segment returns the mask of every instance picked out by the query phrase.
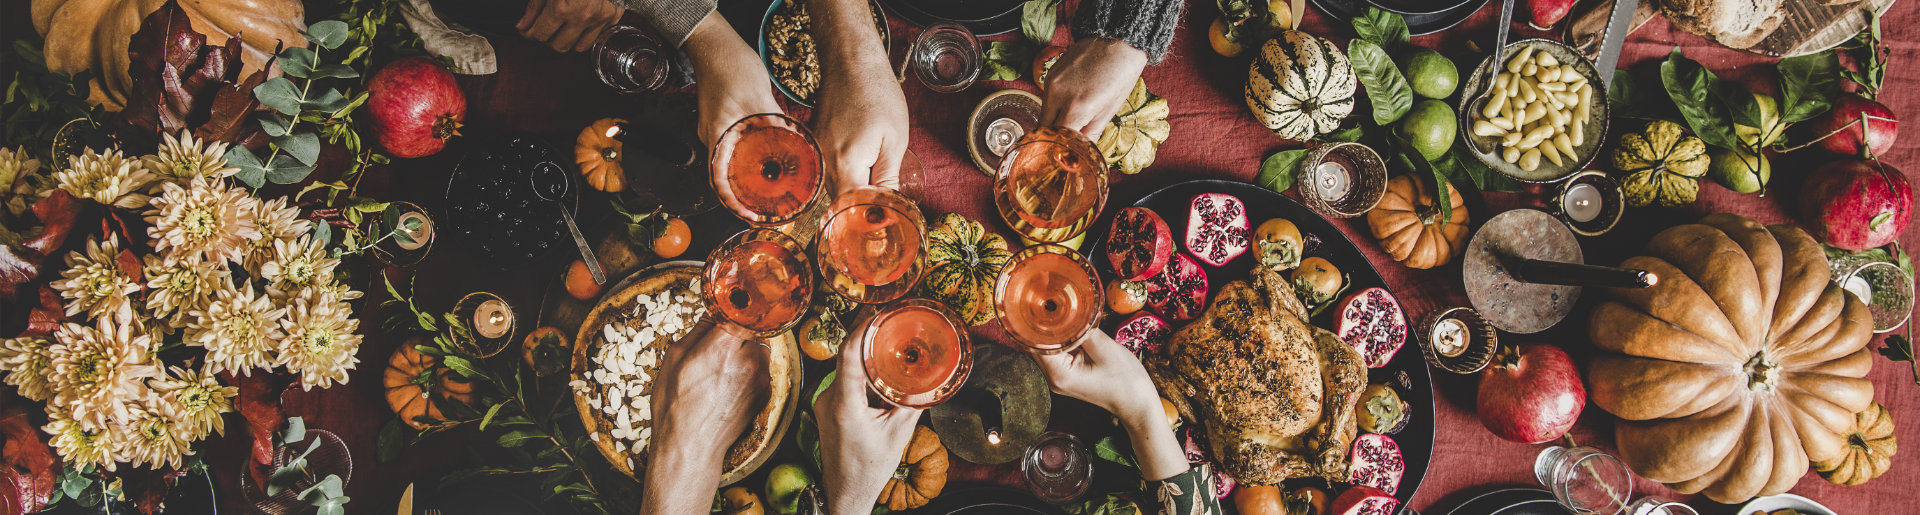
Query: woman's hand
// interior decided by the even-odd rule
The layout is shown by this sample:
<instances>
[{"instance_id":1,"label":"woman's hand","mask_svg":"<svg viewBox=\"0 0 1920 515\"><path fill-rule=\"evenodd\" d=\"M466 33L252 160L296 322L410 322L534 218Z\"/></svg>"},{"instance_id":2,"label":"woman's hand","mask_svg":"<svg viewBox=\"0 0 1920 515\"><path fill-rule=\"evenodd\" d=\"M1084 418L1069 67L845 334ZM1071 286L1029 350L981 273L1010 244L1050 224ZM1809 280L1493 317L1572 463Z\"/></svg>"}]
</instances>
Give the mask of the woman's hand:
<instances>
[{"instance_id":1,"label":"woman's hand","mask_svg":"<svg viewBox=\"0 0 1920 515\"><path fill-rule=\"evenodd\" d=\"M674 484L682 487L647 489L643 501L644 513L705 513L717 488L727 447L752 424L753 413L769 396L768 348L742 328L725 323L715 324L711 318L702 321L680 341L668 346L653 385L651 408L655 416L647 478L648 484Z\"/></svg>"},{"instance_id":2,"label":"woman's hand","mask_svg":"<svg viewBox=\"0 0 1920 515\"><path fill-rule=\"evenodd\" d=\"M523 16L517 23L516 27L524 37L542 43L559 52L578 52L590 49L607 30L620 20L623 10L607 0L530 0Z\"/></svg>"},{"instance_id":3,"label":"woman's hand","mask_svg":"<svg viewBox=\"0 0 1920 515\"><path fill-rule=\"evenodd\" d=\"M833 383L816 401L813 407L819 425L824 487L830 504L828 513L868 513L901 461L922 410L889 405L883 408L872 408L868 402L868 383L864 368L863 354L854 335L849 335L849 339L841 348L837 373Z\"/></svg>"},{"instance_id":4,"label":"woman's hand","mask_svg":"<svg viewBox=\"0 0 1920 515\"><path fill-rule=\"evenodd\" d=\"M899 167L908 142L908 110L900 85L894 78L885 48L873 26L873 15L867 0L823 0L814 2L812 10L821 30L816 31L819 44L822 79L815 122L816 133L827 169L833 178L835 191L842 193L864 185L898 188Z\"/></svg>"},{"instance_id":5,"label":"woman's hand","mask_svg":"<svg viewBox=\"0 0 1920 515\"><path fill-rule=\"evenodd\" d=\"M769 76L757 53L745 43L716 9L699 22L682 47L692 64L696 78L698 121L697 133L707 150L713 149L721 134L741 119L758 114L784 112L775 100ZM716 192L726 206L738 205L727 189L720 188Z\"/></svg>"},{"instance_id":6,"label":"woman's hand","mask_svg":"<svg viewBox=\"0 0 1920 515\"><path fill-rule=\"evenodd\" d=\"M1043 126L1058 126L1079 131L1096 142L1102 131L1123 105L1149 60L1146 53L1117 39L1093 38L1077 41L1066 50L1047 73L1045 93L1039 124Z\"/></svg>"},{"instance_id":7,"label":"woman's hand","mask_svg":"<svg viewBox=\"0 0 1920 515\"><path fill-rule=\"evenodd\" d=\"M1080 345L1071 351L1053 354L1032 354L1055 393L1083 400L1108 411L1117 417L1130 436L1143 476L1150 481L1164 480L1187 470L1189 465L1161 406L1159 393L1141 363L1133 354L1102 331L1094 329L1085 334Z\"/></svg>"}]
</instances>

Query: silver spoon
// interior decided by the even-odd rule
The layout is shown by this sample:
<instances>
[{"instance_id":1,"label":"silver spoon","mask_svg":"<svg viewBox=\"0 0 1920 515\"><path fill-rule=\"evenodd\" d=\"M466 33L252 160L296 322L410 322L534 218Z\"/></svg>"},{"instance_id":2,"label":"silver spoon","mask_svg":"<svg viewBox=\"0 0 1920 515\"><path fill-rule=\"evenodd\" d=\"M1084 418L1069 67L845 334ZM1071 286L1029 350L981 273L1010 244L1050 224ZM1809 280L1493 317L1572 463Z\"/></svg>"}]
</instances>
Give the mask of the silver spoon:
<instances>
[{"instance_id":1,"label":"silver spoon","mask_svg":"<svg viewBox=\"0 0 1920 515\"><path fill-rule=\"evenodd\" d=\"M531 187L540 199L553 203L558 207L595 284L604 284L606 280L605 274L594 253L579 229L571 213L564 201L571 188L571 181L560 167L550 162L543 162L536 166L530 175Z\"/></svg>"},{"instance_id":2,"label":"silver spoon","mask_svg":"<svg viewBox=\"0 0 1920 515\"><path fill-rule=\"evenodd\" d=\"M1476 106L1484 106L1484 102L1491 96L1495 83L1494 79L1502 68L1515 4L1515 0L1503 0L1501 14L1497 22L1497 37L1489 74L1481 81L1482 89L1471 102L1464 103L1462 108L1478 110ZM1476 138L1468 136L1467 141L1476 152L1484 154L1488 152L1481 148Z\"/></svg>"}]
</instances>

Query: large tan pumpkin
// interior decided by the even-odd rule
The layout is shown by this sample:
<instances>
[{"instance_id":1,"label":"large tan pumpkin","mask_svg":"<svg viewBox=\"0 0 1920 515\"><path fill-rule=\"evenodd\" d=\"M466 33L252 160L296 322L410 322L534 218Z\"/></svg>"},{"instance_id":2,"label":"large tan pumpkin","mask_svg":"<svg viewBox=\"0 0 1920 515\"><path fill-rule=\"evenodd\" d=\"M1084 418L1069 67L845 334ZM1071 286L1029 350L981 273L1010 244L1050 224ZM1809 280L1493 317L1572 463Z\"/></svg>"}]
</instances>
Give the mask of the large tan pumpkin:
<instances>
[{"instance_id":1,"label":"large tan pumpkin","mask_svg":"<svg viewBox=\"0 0 1920 515\"><path fill-rule=\"evenodd\" d=\"M124 106L131 91L128 50L131 39L145 17L159 8L167 0L32 0L31 13L35 29L46 38L44 52L49 69L70 72L95 70L89 101L105 106L110 111L118 111ZM236 35L242 39L243 77L261 69L281 41L288 46L306 46L303 4L298 0L179 0L179 4L188 15L194 30L207 35L207 45L221 45Z\"/></svg>"},{"instance_id":2,"label":"large tan pumpkin","mask_svg":"<svg viewBox=\"0 0 1920 515\"><path fill-rule=\"evenodd\" d=\"M1589 335L1602 352L1590 363L1588 389L1595 404L1620 418L1614 433L1621 457L1638 475L1663 482L1682 493L1702 492L1715 501L1731 503L1787 491L1806 473L1810 462L1838 458L1847 446L1843 434L1854 424L1854 414L1870 406L1874 387L1864 378L1873 364L1867 346L1873 323L1866 306L1830 282L1829 265L1819 245L1800 229L1783 225L1767 227L1739 215L1719 214L1657 233L1640 256L1627 259L1621 266L1648 270L1660 276L1657 286L1644 289L1610 289L1591 315Z\"/></svg>"}]
</instances>

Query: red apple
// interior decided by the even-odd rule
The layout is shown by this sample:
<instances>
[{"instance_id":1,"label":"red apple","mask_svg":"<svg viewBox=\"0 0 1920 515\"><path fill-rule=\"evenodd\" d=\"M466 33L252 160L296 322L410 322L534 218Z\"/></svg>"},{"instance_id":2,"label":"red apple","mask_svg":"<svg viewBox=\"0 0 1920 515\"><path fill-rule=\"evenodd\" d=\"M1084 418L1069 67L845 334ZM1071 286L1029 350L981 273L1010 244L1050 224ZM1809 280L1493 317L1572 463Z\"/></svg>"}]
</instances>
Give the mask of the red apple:
<instances>
[{"instance_id":1,"label":"red apple","mask_svg":"<svg viewBox=\"0 0 1920 515\"><path fill-rule=\"evenodd\" d=\"M1567 16L1576 0L1528 0L1528 6L1532 16L1529 25L1533 28L1539 30L1549 30Z\"/></svg>"},{"instance_id":2,"label":"red apple","mask_svg":"<svg viewBox=\"0 0 1920 515\"><path fill-rule=\"evenodd\" d=\"M1572 427L1586 403L1586 392L1576 367L1570 357L1558 347L1542 344L1527 344L1500 349L1489 366L1482 373L1477 398L1478 416L1486 428L1501 438L1522 443L1541 443L1560 437Z\"/></svg>"},{"instance_id":3,"label":"red apple","mask_svg":"<svg viewBox=\"0 0 1920 515\"><path fill-rule=\"evenodd\" d=\"M1812 174L1800 191L1800 211L1815 236L1830 245L1850 251L1881 247L1895 241L1910 221L1913 196L1909 182L1902 172L1885 162L1848 159L1826 164Z\"/></svg>"},{"instance_id":4,"label":"red apple","mask_svg":"<svg viewBox=\"0 0 1920 515\"><path fill-rule=\"evenodd\" d=\"M425 57L409 57L394 61L383 67L368 82L369 97L366 104L370 117L370 126L380 145L396 158L415 158L435 154L445 147L448 139L458 134L466 109L466 100L453 75L437 63Z\"/></svg>"},{"instance_id":5,"label":"red apple","mask_svg":"<svg viewBox=\"0 0 1920 515\"><path fill-rule=\"evenodd\" d=\"M1808 123L1811 129L1809 135L1816 138L1832 133L1833 135L1817 142L1819 147L1831 153L1847 156L1862 156L1862 148L1867 146L1872 156L1883 156L1892 149L1897 135L1898 119L1885 105L1855 94L1845 94L1836 99L1830 112ZM1864 116L1872 117L1857 125L1851 125ZM1863 146L1863 141L1871 142Z\"/></svg>"}]
</instances>

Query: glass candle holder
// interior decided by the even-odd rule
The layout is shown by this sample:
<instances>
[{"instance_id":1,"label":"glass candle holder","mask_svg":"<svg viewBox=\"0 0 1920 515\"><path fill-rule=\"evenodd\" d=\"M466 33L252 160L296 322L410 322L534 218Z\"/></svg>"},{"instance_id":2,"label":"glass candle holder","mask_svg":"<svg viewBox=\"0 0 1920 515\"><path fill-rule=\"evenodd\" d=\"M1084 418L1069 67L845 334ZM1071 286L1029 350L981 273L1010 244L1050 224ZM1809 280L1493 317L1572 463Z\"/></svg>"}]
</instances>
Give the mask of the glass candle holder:
<instances>
[{"instance_id":1,"label":"glass candle holder","mask_svg":"<svg viewBox=\"0 0 1920 515\"><path fill-rule=\"evenodd\" d=\"M1108 194L1107 163L1104 157L1080 131L1058 127L1042 127L1026 133L1001 163L994 185L995 208L1012 229L1026 239L1041 243L1056 243L1070 240L1082 234L1099 214Z\"/></svg>"},{"instance_id":2,"label":"glass candle holder","mask_svg":"<svg viewBox=\"0 0 1920 515\"><path fill-rule=\"evenodd\" d=\"M283 515L307 512L314 507L309 501L297 498L300 493L312 487L330 475L339 475L343 487L351 481L353 473L351 454L341 438L332 432L321 429L308 429L301 440L277 446L273 451L272 466L276 468L286 468L296 460L302 460L306 465L291 468L303 471L282 489L271 495L265 493L266 485L253 484L252 474L243 472L255 464L250 460L243 460L240 476L243 496L258 512L273 515Z\"/></svg>"},{"instance_id":3,"label":"glass candle holder","mask_svg":"<svg viewBox=\"0 0 1920 515\"><path fill-rule=\"evenodd\" d=\"M911 56L914 69L921 82L934 91L948 94L962 90L974 83L982 67L982 57L977 38L965 26L950 22L943 22L926 27L915 40Z\"/></svg>"},{"instance_id":4,"label":"glass candle holder","mask_svg":"<svg viewBox=\"0 0 1920 515\"><path fill-rule=\"evenodd\" d=\"M1562 506L1576 513L1587 514L1616 515L1622 513L1632 498L1634 476L1624 463L1614 456L1590 447L1568 447L1550 446L1537 455L1534 470L1537 479L1553 493Z\"/></svg>"},{"instance_id":5,"label":"glass candle holder","mask_svg":"<svg viewBox=\"0 0 1920 515\"><path fill-rule=\"evenodd\" d=\"M1617 181L1600 171L1590 170L1575 174L1560 186L1550 206L1552 212L1575 233L1584 236L1598 236L1611 230L1621 218L1625 209L1625 203L1621 187Z\"/></svg>"},{"instance_id":6,"label":"glass candle holder","mask_svg":"<svg viewBox=\"0 0 1920 515\"><path fill-rule=\"evenodd\" d=\"M834 291L858 303L871 304L890 302L903 296L916 284L925 268L926 260L925 220L917 205L892 189L872 186L862 186L839 196L829 206L818 239L816 257L821 279Z\"/></svg>"},{"instance_id":7,"label":"glass candle holder","mask_svg":"<svg viewBox=\"0 0 1920 515\"><path fill-rule=\"evenodd\" d=\"M810 208L821 193L825 175L818 146L810 132L796 120L779 113L763 113L743 118L732 125L720 136L710 157L710 180L721 201L742 219L757 227L777 226L788 223Z\"/></svg>"},{"instance_id":8,"label":"glass candle holder","mask_svg":"<svg viewBox=\"0 0 1920 515\"><path fill-rule=\"evenodd\" d=\"M764 338L776 336L793 327L810 306L814 275L804 248L798 241L777 230L754 228L737 234L715 249L708 257L701 281L703 299L709 311Z\"/></svg>"},{"instance_id":9,"label":"glass candle holder","mask_svg":"<svg viewBox=\"0 0 1920 515\"><path fill-rule=\"evenodd\" d=\"M914 298L893 303L866 319L859 332L865 370L871 391L891 403L905 407L928 408L945 402L959 392L969 376L973 360L966 326L952 310L939 303L926 299Z\"/></svg>"},{"instance_id":10,"label":"glass candle holder","mask_svg":"<svg viewBox=\"0 0 1920 515\"><path fill-rule=\"evenodd\" d=\"M1099 323L1105 305L1104 290L1090 261L1076 251L1057 245L1046 244L1029 247L1011 257L995 282L995 303L998 322L1010 338L1030 349L1044 353L1066 352L1078 346L1085 334Z\"/></svg>"},{"instance_id":11,"label":"glass candle holder","mask_svg":"<svg viewBox=\"0 0 1920 515\"><path fill-rule=\"evenodd\" d=\"M656 39L639 27L621 24L610 28L595 44L592 50L596 74L604 84L623 94L638 94L657 90L665 84L669 74L669 51Z\"/></svg>"},{"instance_id":12,"label":"glass candle holder","mask_svg":"<svg viewBox=\"0 0 1920 515\"><path fill-rule=\"evenodd\" d=\"M1477 311L1466 307L1454 307L1435 313L1419 326L1423 354L1430 365L1441 370L1458 374L1473 374L1479 372L1489 364L1498 345L1496 329L1484 320Z\"/></svg>"},{"instance_id":13,"label":"glass candle holder","mask_svg":"<svg viewBox=\"0 0 1920 515\"><path fill-rule=\"evenodd\" d=\"M1379 155L1369 147L1359 143L1343 142L1318 146L1309 152L1302 162L1296 187L1308 207L1323 215L1336 218L1352 218L1370 211L1384 196L1387 181L1385 164Z\"/></svg>"},{"instance_id":14,"label":"glass candle holder","mask_svg":"<svg viewBox=\"0 0 1920 515\"><path fill-rule=\"evenodd\" d=\"M390 266L405 267L414 265L425 259L432 247L437 231L434 221L423 208L410 202L394 201L381 216L381 227L387 231L393 231L393 235L384 239L372 249L371 255Z\"/></svg>"},{"instance_id":15,"label":"glass candle holder","mask_svg":"<svg viewBox=\"0 0 1920 515\"><path fill-rule=\"evenodd\" d=\"M1070 502L1084 495L1090 484L1093 470L1092 456L1087 447L1071 434L1056 432L1048 432L1037 442L1029 447L1022 460L1022 471L1031 492L1042 499L1055 504Z\"/></svg>"},{"instance_id":16,"label":"glass candle holder","mask_svg":"<svg viewBox=\"0 0 1920 515\"><path fill-rule=\"evenodd\" d=\"M475 292L462 297L455 305L451 313L465 328L465 337L456 332L451 340L472 355L484 358L493 356L504 350L513 340L517 318L512 306L499 296L488 292Z\"/></svg>"},{"instance_id":17,"label":"glass candle holder","mask_svg":"<svg viewBox=\"0 0 1920 515\"><path fill-rule=\"evenodd\" d=\"M1914 279L1893 263L1848 257L1830 261L1833 281L1864 303L1873 317L1875 334L1889 332L1905 324L1913 313Z\"/></svg>"}]
</instances>

